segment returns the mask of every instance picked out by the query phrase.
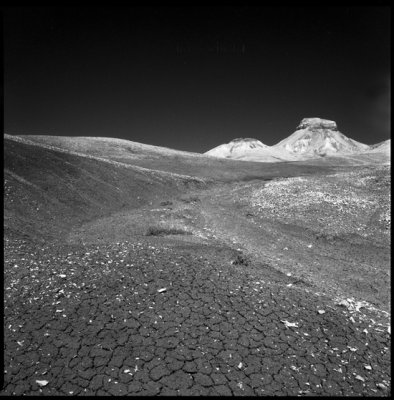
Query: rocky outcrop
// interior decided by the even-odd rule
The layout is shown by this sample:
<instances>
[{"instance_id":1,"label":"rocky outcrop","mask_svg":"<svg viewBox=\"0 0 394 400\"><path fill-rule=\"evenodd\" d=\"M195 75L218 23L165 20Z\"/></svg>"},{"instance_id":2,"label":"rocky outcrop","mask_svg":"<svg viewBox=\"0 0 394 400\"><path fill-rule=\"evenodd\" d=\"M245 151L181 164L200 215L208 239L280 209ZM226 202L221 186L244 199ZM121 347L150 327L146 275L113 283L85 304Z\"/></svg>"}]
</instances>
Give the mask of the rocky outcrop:
<instances>
[{"instance_id":1,"label":"rocky outcrop","mask_svg":"<svg viewBox=\"0 0 394 400\"><path fill-rule=\"evenodd\" d=\"M302 129L311 129L309 130L318 129L327 129L335 131L338 131L337 125L335 121L328 120L319 118L304 118L299 125L298 124L297 130Z\"/></svg>"}]
</instances>

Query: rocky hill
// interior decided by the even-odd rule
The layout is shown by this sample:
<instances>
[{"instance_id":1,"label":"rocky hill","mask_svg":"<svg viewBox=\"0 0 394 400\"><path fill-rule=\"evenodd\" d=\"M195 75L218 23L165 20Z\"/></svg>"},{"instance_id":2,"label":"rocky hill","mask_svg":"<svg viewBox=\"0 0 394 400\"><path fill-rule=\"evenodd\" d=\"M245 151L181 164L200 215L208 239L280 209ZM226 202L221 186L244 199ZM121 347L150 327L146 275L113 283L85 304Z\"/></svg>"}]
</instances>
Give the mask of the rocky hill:
<instances>
[{"instance_id":1,"label":"rocky hill","mask_svg":"<svg viewBox=\"0 0 394 400\"><path fill-rule=\"evenodd\" d=\"M245 138L238 138L209 150L204 154L217 158L247 161L270 162L321 160L322 157L332 159L332 163L356 164L381 163L386 164L390 153L390 140L371 146L358 142L346 136L339 131L335 121L318 118L303 118L293 134L273 146L267 146L257 139Z\"/></svg>"},{"instance_id":2,"label":"rocky hill","mask_svg":"<svg viewBox=\"0 0 394 400\"><path fill-rule=\"evenodd\" d=\"M343 155L362 152L367 150L369 146L351 139L347 137L338 130L337 125L334 121L327 120L319 118L304 118L299 125L294 133L274 146L274 148L281 149L297 155L314 157L318 156L337 155Z\"/></svg>"},{"instance_id":3,"label":"rocky hill","mask_svg":"<svg viewBox=\"0 0 394 400\"><path fill-rule=\"evenodd\" d=\"M391 140L392 139L387 139L389 140L386 140L377 144L370 146L369 150L367 151L374 152L379 153L379 152L387 154L390 154Z\"/></svg>"},{"instance_id":4,"label":"rocky hill","mask_svg":"<svg viewBox=\"0 0 394 400\"><path fill-rule=\"evenodd\" d=\"M262 143L261 141L251 138L237 138L226 144L219 145L204 154L220 158L226 158L238 160L249 161L272 162L295 160L297 158L287 152L280 149L275 149Z\"/></svg>"}]
</instances>

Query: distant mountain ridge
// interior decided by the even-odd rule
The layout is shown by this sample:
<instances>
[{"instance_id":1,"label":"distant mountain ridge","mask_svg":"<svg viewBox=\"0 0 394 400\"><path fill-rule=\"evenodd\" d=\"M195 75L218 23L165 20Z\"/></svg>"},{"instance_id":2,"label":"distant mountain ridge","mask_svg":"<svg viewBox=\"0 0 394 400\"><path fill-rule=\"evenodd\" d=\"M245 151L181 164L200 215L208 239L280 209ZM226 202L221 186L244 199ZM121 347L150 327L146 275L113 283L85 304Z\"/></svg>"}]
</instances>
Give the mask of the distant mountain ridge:
<instances>
[{"instance_id":1,"label":"distant mountain ridge","mask_svg":"<svg viewBox=\"0 0 394 400\"><path fill-rule=\"evenodd\" d=\"M97 137L33 135L12 135L4 134L4 139L23 142L30 145L41 146L52 150L65 152L81 156L107 160L107 162L128 164L152 170L161 170L182 175L194 175L197 170L200 177L216 176L210 166L215 165L219 166L226 165L227 169L221 169L222 179L230 179L234 174L238 176L241 169L245 175L249 173L248 167L244 166L244 161L256 163L309 162L327 165L334 164L363 164L367 163L390 164L390 139L380 143L370 146L358 142L343 135L339 130L335 122L319 118L304 118L297 127L294 133L274 146L269 146L254 138L237 138L226 144L222 144L202 154L184 151L109 137ZM249 165L252 170L260 167Z\"/></svg>"},{"instance_id":2,"label":"distant mountain ridge","mask_svg":"<svg viewBox=\"0 0 394 400\"><path fill-rule=\"evenodd\" d=\"M208 151L204 154L216 157L242 160L247 161L258 161L267 162L290 161L305 160L330 156L349 156L353 154L362 154L369 151L382 152L385 148L387 153L391 143L386 141L373 146L364 144L349 138L339 131L335 121L315 117L313 118L303 118L294 133L273 146L268 146L256 139L249 138L245 139L241 138L235 139L228 143L220 145Z\"/></svg>"}]
</instances>

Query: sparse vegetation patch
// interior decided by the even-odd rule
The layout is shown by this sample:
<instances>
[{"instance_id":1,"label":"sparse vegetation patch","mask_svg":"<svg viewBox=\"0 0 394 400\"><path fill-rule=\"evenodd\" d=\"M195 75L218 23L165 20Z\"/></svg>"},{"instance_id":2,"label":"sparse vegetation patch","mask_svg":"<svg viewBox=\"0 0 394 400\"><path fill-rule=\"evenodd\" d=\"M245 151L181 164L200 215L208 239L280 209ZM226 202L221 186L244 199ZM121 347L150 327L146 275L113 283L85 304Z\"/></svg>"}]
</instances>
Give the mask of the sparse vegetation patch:
<instances>
[{"instance_id":1,"label":"sparse vegetation patch","mask_svg":"<svg viewBox=\"0 0 394 400\"><path fill-rule=\"evenodd\" d=\"M190 235L193 233L177 228L172 228L160 227L150 226L146 232L146 236L156 236L177 235Z\"/></svg>"},{"instance_id":2,"label":"sparse vegetation patch","mask_svg":"<svg viewBox=\"0 0 394 400\"><path fill-rule=\"evenodd\" d=\"M168 200L166 201L162 201L160 204L160 206L168 206L173 205L173 202Z\"/></svg>"},{"instance_id":3,"label":"sparse vegetation patch","mask_svg":"<svg viewBox=\"0 0 394 400\"><path fill-rule=\"evenodd\" d=\"M198 196L190 196L186 197L182 197L180 200L185 203L195 203L200 202L200 200Z\"/></svg>"}]
</instances>

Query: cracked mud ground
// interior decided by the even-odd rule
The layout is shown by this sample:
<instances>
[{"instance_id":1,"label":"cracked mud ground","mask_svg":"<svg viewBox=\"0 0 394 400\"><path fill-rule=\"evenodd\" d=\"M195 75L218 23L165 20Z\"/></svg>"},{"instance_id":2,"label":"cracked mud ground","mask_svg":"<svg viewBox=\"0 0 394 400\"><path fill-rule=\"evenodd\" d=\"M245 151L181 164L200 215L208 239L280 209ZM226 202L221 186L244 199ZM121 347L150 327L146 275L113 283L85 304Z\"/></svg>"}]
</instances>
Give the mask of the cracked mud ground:
<instances>
[{"instance_id":1,"label":"cracked mud ground","mask_svg":"<svg viewBox=\"0 0 394 400\"><path fill-rule=\"evenodd\" d=\"M40 245L8 236L5 241L5 313L4 317L5 349L4 386L1 395L39 394L46 395L358 395L390 396L390 334L385 330L378 330L355 313L350 323L348 311L326 297L288 283L289 278L263 265L233 265L234 254L230 248L219 251L210 245L185 243L176 245L166 238L145 238L112 244L88 245Z\"/></svg>"}]
</instances>

